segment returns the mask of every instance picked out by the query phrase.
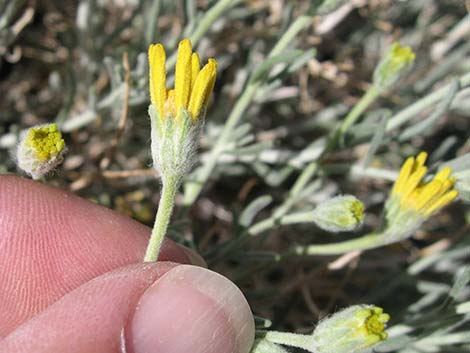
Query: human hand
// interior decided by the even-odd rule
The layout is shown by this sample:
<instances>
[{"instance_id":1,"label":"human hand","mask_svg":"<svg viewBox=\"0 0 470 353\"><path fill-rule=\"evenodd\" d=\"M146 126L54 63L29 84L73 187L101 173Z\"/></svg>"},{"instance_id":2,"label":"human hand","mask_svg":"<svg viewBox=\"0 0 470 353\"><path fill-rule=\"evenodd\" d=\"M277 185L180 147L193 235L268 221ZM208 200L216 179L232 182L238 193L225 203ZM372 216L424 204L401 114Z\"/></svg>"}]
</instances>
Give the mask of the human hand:
<instances>
[{"instance_id":1,"label":"human hand","mask_svg":"<svg viewBox=\"0 0 470 353\"><path fill-rule=\"evenodd\" d=\"M203 261L198 255L168 240L163 245L160 263L141 263L150 232L147 227L107 209L65 192L31 181L12 176L0 176L0 353L118 353L248 353L254 338L254 325L249 306L239 289L226 278L204 268L191 265Z\"/></svg>"}]
</instances>

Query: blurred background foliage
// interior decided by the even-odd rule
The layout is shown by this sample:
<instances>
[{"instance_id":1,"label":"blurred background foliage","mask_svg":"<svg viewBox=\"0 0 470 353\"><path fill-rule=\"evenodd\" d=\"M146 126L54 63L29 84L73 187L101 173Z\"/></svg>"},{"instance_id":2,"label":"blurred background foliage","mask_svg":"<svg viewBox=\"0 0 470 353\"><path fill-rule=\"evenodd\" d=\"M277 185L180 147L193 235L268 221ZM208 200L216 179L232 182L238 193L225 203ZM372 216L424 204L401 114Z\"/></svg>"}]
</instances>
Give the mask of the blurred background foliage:
<instances>
[{"instance_id":1,"label":"blurred background foliage","mask_svg":"<svg viewBox=\"0 0 470 353\"><path fill-rule=\"evenodd\" d=\"M200 144L200 160L177 200L177 208L169 236L200 251L213 269L234 280L246 294L255 315L271 319L274 328L308 333L319 319L343 306L368 302L384 307L392 316L394 338L380 350L406 352L468 352L470 307L469 270L464 268L470 257L468 198L470 191L470 2L461 0L329 0L323 1L289 0L84 0L80 1L38 0L0 0L0 173L18 173L11 154L23 129L39 123L58 122L70 150L62 167L48 182L152 225L158 201L159 184L150 162L149 146L147 45L161 41L167 49L169 70L174 64L176 45L181 38L189 37L204 61L213 56L219 61L218 78ZM355 234L330 235L312 225L279 226L277 219L290 210L306 210L337 194L350 193L365 202L367 213L363 233L380 225L384 201L405 157L426 149L432 170L449 160L455 170L462 199L428 221L410 240L375 250L338 257L296 256L288 252L293 245L331 242L359 236ZM370 87L375 66L394 40L412 47L417 56L413 69L394 88L381 95L346 133L342 142L330 148L326 146L327 138Z\"/></svg>"}]
</instances>

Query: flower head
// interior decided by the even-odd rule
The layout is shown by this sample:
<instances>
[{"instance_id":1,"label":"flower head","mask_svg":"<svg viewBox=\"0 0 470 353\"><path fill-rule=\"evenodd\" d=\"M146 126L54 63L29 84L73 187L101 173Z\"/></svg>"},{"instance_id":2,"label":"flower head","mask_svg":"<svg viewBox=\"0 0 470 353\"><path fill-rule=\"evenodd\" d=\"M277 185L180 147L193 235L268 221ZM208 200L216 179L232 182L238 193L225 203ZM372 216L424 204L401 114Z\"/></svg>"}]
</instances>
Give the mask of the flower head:
<instances>
[{"instance_id":1,"label":"flower head","mask_svg":"<svg viewBox=\"0 0 470 353\"><path fill-rule=\"evenodd\" d=\"M403 47L398 42L394 42L385 55L379 63L374 73L374 83L383 89L388 88L394 84L406 73L407 69L411 67L415 59L415 55L410 47Z\"/></svg>"},{"instance_id":2,"label":"flower head","mask_svg":"<svg viewBox=\"0 0 470 353\"><path fill-rule=\"evenodd\" d=\"M33 179L37 179L48 173L61 163L66 150L65 143L62 137L61 133L56 124L46 124L32 127L26 131L18 146L16 158L17 157L18 166L33 177Z\"/></svg>"},{"instance_id":3,"label":"flower head","mask_svg":"<svg viewBox=\"0 0 470 353\"><path fill-rule=\"evenodd\" d=\"M195 146L204 118L205 110L214 87L216 76L217 64L214 59L208 59L208 63L201 69L198 54L192 52L190 39L184 39L179 43L175 74L175 88L171 89L166 89L166 55L162 44L151 44L148 51L149 63L149 77L151 104L149 108L149 113L151 120L152 155L155 167L163 179L168 178L181 179L194 163Z\"/></svg>"},{"instance_id":4,"label":"flower head","mask_svg":"<svg viewBox=\"0 0 470 353\"><path fill-rule=\"evenodd\" d=\"M403 234L409 234L426 219L450 203L458 196L458 192L453 188L455 180L451 175L451 167L443 167L434 177L431 181L427 182L422 181L428 169L424 166L428 153L422 152L416 157L409 157L402 166L398 177L394 185L390 196L386 206L386 217L388 225L400 233L400 227Z\"/></svg>"},{"instance_id":5,"label":"flower head","mask_svg":"<svg viewBox=\"0 0 470 353\"><path fill-rule=\"evenodd\" d=\"M351 231L356 229L361 226L364 216L364 206L362 202L352 195L345 195L341 196L338 196L320 203L313 211L313 218L315 223L321 228L328 231L333 232Z\"/></svg>"},{"instance_id":6,"label":"flower head","mask_svg":"<svg viewBox=\"0 0 470 353\"><path fill-rule=\"evenodd\" d=\"M214 87L216 77L217 63L215 59L210 58L204 67L200 70L200 62L198 54L192 52L191 43L189 39L184 39L179 43L175 74L175 85L174 89L166 89L166 56L164 48L161 44L154 44L150 45L148 52L150 72L150 91L151 101L156 107L161 119L169 117L177 117L182 109L188 112L193 121L199 119L206 107L210 96Z\"/></svg>"},{"instance_id":7,"label":"flower head","mask_svg":"<svg viewBox=\"0 0 470 353\"><path fill-rule=\"evenodd\" d=\"M379 342L385 340L388 336L385 330L386 324L390 318L389 314L384 313L382 308L370 305L355 305L341 311L322 321L316 328L313 333L313 337L315 346L312 351L320 353L344 353L342 352L355 353L364 352L368 351Z\"/></svg>"},{"instance_id":8,"label":"flower head","mask_svg":"<svg viewBox=\"0 0 470 353\"><path fill-rule=\"evenodd\" d=\"M400 206L405 209L416 212L428 217L448 204L458 196L458 192L453 187L455 179L451 177L451 167L443 167L434 177L430 182L422 182L427 170L424 164L427 157L427 152L421 152L416 158L412 157L408 158L401 168L400 173L392 189L392 198L395 197L399 200Z\"/></svg>"}]
</instances>

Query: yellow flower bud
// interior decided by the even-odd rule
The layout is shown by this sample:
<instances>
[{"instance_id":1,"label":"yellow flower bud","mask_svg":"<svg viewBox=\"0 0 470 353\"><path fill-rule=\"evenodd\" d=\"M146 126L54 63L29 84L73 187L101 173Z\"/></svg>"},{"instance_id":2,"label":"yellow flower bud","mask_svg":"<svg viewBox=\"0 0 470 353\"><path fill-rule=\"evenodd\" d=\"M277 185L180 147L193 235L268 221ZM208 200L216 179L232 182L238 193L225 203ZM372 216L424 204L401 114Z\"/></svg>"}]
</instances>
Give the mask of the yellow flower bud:
<instances>
[{"instance_id":1,"label":"yellow flower bud","mask_svg":"<svg viewBox=\"0 0 470 353\"><path fill-rule=\"evenodd\" d=\"M374 72L374 84L383 90L388 88L395 84L406 72L408 68L410 68L414 61L415 55L410 47L403 47L396 41L389 49L384 57L382 58Z\"/></svg>"},{"instance_id":2,"label":"yellow flower bud","mask_svg":"<svg viewBox=\"0 0 470 353\"><path fill-rule=\"evenodd\" d=\"M380 342L387 338L385 331L386 324L391 317L387 314L383 313L383 309L370 305L355 305L338 312L320 322L311 335L299 334L286 332L268 331L264 333L264 338L270 342L276 344L300 348L312 353L364 353L368 352Z\"/></svg>"},{"instance_id":3,"label":"yellow flower bud","mask_svg":"<svg viewBox=\"0 0 470 353\"><path fill-rule=\"evenodd\" d=\"M313 221L322 229L332 232L351 231L356 229L361 226L364 216L364 207L363 203L352 195L345 195L341 196L338 196L321 203L313 210Z\"/></svg>"},{"instance_id":4,"label":"yellow flower bud","mask_svg":"<svg viewBox=\"0 0 470 353\"><path fill-rule=\"evenodd\" d=\"M313 338L314 346L311 352L324 353L360 353L368 351L374 346L388 337L385 331L386 324L390 318L389 314L384 313L382 308L377 307L370 305L356 305L345 309L320 322L313 333Z\"/></svg>"}]
</instances>

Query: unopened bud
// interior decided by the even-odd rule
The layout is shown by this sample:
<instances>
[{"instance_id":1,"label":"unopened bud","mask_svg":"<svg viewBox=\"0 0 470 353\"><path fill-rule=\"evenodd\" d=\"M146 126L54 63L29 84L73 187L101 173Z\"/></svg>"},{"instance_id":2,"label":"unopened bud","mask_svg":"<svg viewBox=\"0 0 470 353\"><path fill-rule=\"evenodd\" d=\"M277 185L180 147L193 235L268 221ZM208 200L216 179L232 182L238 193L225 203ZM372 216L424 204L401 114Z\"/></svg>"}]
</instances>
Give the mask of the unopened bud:
<instances>
[{"instance_id":1,"label":"unopened bud","mask_svg":"<svg viewBox=\"0 0 470 353\"><path fill-rule=\"evenodd\" d=\"M384 313L382 308L377 307L370 305L356 305L345 309L320 322L312 334L314 343L313 352L322 353L364 353L369 351L380 342L387 338L387 333L384 332L386 325L390 318L388 314Z\"/></svg>"},{"instance_id":2,"label":"unopened bud","mask_svg":"<svg viewBox=\"0 0 470 353\"><path fill-rule=\"evenodd\" d=\"M32 127L25 132L18 146L16 156L18 166L34 179L38 179L52 171L63 161L63 157L66 151L66 146L61 133L56 124L49 124Z\"/></svg>"},{"instance_id":3,"label":"unopened bud","mask_svg":"<svg viewBox=\"0 0 470 353\"><path fill-rule=\"evenodd\" d=\"M351 231L356 229L361 226L364 216L364 207L363 203L352 195L346 195L342 196L338 196L319 204L313 211L313 221L322 229L332 232Z\"/></svg>"},{"instance_id":4,"label":"unopened bud","mask_svg":"<svg viewBox=\"0 0 470 353\"><path fill-rule=\"evenodd\" d=\"M415 60L415 55L410 47L403 47L396 41L388 50L384 57L381 60L375 70L373 78L374 84L383 90L387 89L392 86L402 77L407 73L407 69L409 69Z\"/></svg>"}]
</instances>

